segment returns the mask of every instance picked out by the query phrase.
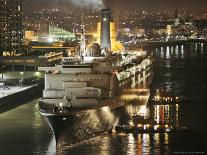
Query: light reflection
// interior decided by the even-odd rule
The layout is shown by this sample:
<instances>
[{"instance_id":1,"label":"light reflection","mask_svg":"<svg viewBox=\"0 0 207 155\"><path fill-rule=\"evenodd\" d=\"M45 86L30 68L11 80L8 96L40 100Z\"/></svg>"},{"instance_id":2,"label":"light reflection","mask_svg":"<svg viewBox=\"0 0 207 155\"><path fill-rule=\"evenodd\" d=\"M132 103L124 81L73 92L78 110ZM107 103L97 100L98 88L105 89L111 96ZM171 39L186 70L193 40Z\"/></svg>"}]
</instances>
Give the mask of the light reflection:
<instances>
[{"instance_id":1,"label":"light reflection","mask_svg":"<svg viewBox=\"0 0 207 155\"><path fill-rule=\"evenodd\" d=\"M142 140L141 136L143 135L139 134L138 133L137 140L138 146L137 147L137 151L138 155L142 154Z\"/></svg>"},{"instance_id":2,"label":"light reflection","mask_svg":"<svg viewBox=\"0 0 207 155\"><path fill-rule=\"evenodd\" d=\"M139 116L137 115L141 116L144 116L144 118L148 118L150 115L150 111L148 107L146 106L148 105L134 106L130 105L126 107L127 113L131 116L136 116L134 115Z\"/></svg>"},{"instance_id":3,"label":"light reflection","mask_svg":"<svg viewBox=\"0 0 207 155\"><path fill-rule=\"evenodd\" d=\"M33 115L34 115L33 118L33 126L34 128L38 128L42 126L42 123L41 116L38 109L38 103L35 103L34 107L32 108L34 108L33 111L34 112Z\"/></svg>"},{"instance_id":4,"label":"light reflection","mask_svg":"<svg viewBox=\"0 0 207 155\"><path fill-rule=\"evenodd\" d=\"M182 44L181 48L180 52L181 50L181 58L183 59L185 56L183 46Z\"/></svg>"},{"instance_id":5,"label":"light reflection","mask_svg":"<svg viewBox=\"0 0 207 155\"><path fill-rule=\"evenodd\" d=\"M143 116L146 118L147 116L148 118L150 114L150 110L149 109L146 105L142 105L142 107L141 105L137 112L138 115Z\"/></svg>"},{"instance_id":6,"label":"light reflection","mask_svg":"<svg viewBox=\"0 0 207 155\"><path fill-rule=\"evenodd\" d=\"M178 116L179 108L178 104L174 105L155 105L154 108L154 119L158 125L159 124L165 125L167 124L176 125L176 127L179 123L178 120L179 122Z\"/></svg>"},{"instance_id":7,"label":"light reflection","mask_svg":"<svg viewBox=\"0 0 207 155\"><path fill-rule=\"evenodd\" d=\"M143 154L150 153L150 147L151 149L150 144L150 139L149 134L143 134L142 141L142 146L143 144L142 148L142 152Z\"/></svg>"},{"instance_id":8,"label":"light reflection","mask_svg":"<svg viewBox=\"0 0 207 155\"><path fill-rule=\"evenodd\" d=\"M161 47L161 53L160 51L161 57L162 58L164 58L164 49L165 48Z\"/></svg>"},{"instance_id":9,"label":"light reflection","mask_svg":"<svg viewBox=\"0 0 207 155\"><path fill-rule=\"evenodd\" d=\"M201 43L201 53L205 52L204 51L204 43Z\"/></svg>"},{"instance_id":10,"label":"light reflection","mask_svg":"<svg viewBox=\"0 0 207 155\"><path fill-rule=\"evenodd\" d=\"M175 47L175 52L176 58L179 58L179 53L178 46Z\"/></svg>"},{"instance_id":11,"label":"light reflection","mask_svg":"<svg viewBox=\"0 0 207 155\"><path fill-rule=\"evenodd\" d=\"M123 101L139 100L146 99L149 97L147 96L141 95L143 96L139 95L140 96L132 94L130 95L131 94L127 95L122 95L120 99Z\"/></svg>"},{"instance_id":12,"label":"light reflection","mask_svg":"<svg viewBox=\"0 0 207 155\"><path fill-rule=\"evenodd\" d=\"M178 114L179 106L180 105L176 104L176 115L175 113L176 119L176 126L180 125L179 124L179 115Z\"/></svg>"},{"instance_id":13,"label":"light reflection","mask_svg":"<svg viewBox=\"0 0 207 155\"><path fill-rule=\"evenodd\" d=\"M100 145L100 151L101 149L100 154L103 155L108 155L108 151L107 153L106 149L107 151L110 145L110 143L108 142L110 142L108 137L102 137L102 145Z\"/></svg>"},{"instance_id":14,"label":"light reflection","mask_svg":"<svg viewBox=\"0 0 207 155\"><path fill-rule=\"evenodd\" d=\"M155 146L158 145L160 145L160 133L158 133L154 134L154 138L153 136Z\"/></svg>"},{"instance_id":15,"label":"light reflection","mask_svg":"<svg viewBox=\"0 0 207 155\"><path fill-rule=\"evenodd\" d=\"M130 93L131 92L136 93L137 92L141 93L139 92L149 92L149 89L141 88L136 88L132 89L124 90L124 92Z\"/></svg>"},{"instance_id":16,"label":"light reflection","mask_svg":"<svg viewBox=\"0 0 207 155\"><path fill-rule=\"evenodd\" d=\"M184 53L184 45L181 45L181 53Z\"/></svg>"},{"instance_id":17,"label":"light reflection","mask_svg":"<svg viewBox=\"0 0 207 155\"><path fill-rule=\"evenodd\" d=\"M55 145L56 147L55 136L52 136L51 140L48 146L47 155L55 155L56 153L56 149ZM57 155L58 155L58 154L57 153Z\"/></svg>"},{"instance_id":18,"label":"light reflection","mask_svg":"<svg viewBox=\"0 0 207 155\"><path fill-rule=\"evenodd\" d=\"M136 154L135 149L136 145L134 144L136 144L135 137L134 138L133 134L129 134L128 137L128 142L127 153L131 155L131 154L134 155Z\"/></svg>"},{"instance_id":19,"label":"light reflection","mask_svg":"<svg viewBox=\"0 0 207 155\"><path fill-rule=\"evenodd\" d=\"M149 90L150 89L139 89L133 88L135 89L127 89L123 91L123 95L121 95L120 100L123 101L132 101L137 103L141 100L146 100L147 102L150 95Z\"/></svg>"},{"instance_id":20,"label":"light reflection","mask_svg":"<svg viewBox=\"0 0 207 155\"><path fill-rule=\"evenodd\" d=\"M110 106L106 106L101 108L102 112L102 116L103 114L106 118L107 116L108 121L110 122L114 122L115 121L115 117L113 113L112 113L110 108L108 107ZM97 116L95 117L93 118L100 118ZM100 119L99 121L101 121ZM94 111L94 113L95 113L95 112ZM103 116L103 118L104 118L104 117Z\"/></svg>"},{"instance_id":21,"label":"light reflection","mask_svg":"<svg viewBox=\"0 0 207 155\"><path fill-rule=\"evenodd\" d=\"M195 43L195 50L196 52L198 48L198 44L196 43Z\"/></svg>"},{"instance_id":22,"label":"light reflection","mask_svg":"<svg viewBox=\"0 0 207 155\"><path fill-rule=\"evenodd\" d=\"M166 53L166 58L169 59L170 57L170 50L169 46L167 46Z\"/></svg>"},{"instance_id":23,"label":"light reflection","mask_svg":"<svg viewBox=\"0 0 207 155\"><path fill-rule=\"evenodd\" d=\"M165 145L169 144L169 137L168 133L164 133L164 144L167 144Z\"/></svg>"},{"instance_id":24,"label":"light reflection","mask_svg":"<svg viewBox=\"0 0 207 155\"><path fill-rule=\"evenodd\" d=\"M172 45L171 48L172 55L174 55L174 47Z\"/></svg>"}]
</instances>

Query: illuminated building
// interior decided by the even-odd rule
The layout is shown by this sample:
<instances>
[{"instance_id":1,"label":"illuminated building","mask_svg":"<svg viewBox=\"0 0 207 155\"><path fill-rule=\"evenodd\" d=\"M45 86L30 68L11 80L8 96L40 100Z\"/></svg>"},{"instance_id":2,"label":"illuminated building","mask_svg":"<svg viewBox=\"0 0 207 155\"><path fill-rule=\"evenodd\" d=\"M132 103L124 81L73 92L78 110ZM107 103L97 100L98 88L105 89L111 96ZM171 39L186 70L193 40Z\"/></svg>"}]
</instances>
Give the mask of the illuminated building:
<instances>
[{"instance_id":1,"label":"illuminated building","mask_svg":"<svg viewBox=\"0 0 207 155\"><path fill-rule=\"evenodd\" d=\"M65 30L54 26L49 26L49 37L53 39L55 41L62 41L71 40L75 40L75 34L71 32Z\"/></svg>"},{"instance_id":2,"label":"illuminated building","mask_svg":"<svg viewBox=\"0 0 207 155\"><path fill-rule=\"evenodd\" d=\"M20 0L0 0L0 54L1 56L4 51L11 52L20 49L22 41L22 35L23 37L22 30L22 1Z\"/></svg>"},{"instance_id":3,"label":"illuminated building","mask_svg":"<svg viewBox=\"0 0 207 155\"><path fill-rule=\"evenodd\" d=\"M24 41L27 45L30 41L37 41L37 36L35 36L35 32L33 31L25 31L24 34Z\"/></svg>"},{"instance_id":4,"label":"illuminated building","mask_svg":"<svg viewBox=\"0 0 207 155\"><path fill-rule=\"evenodd\" d=\"M49 24L47 31L46 31L42 33L38 34L38 41L41 42L57 42L71 40L75 40L75 34L71 32L65 30L61 28L50 25Z\"/></svg>"},{"instance_id":5,"label":"illuminated building","mask_svg":"<svg viewBox=\"0 0 207 155\"><path fill-rule=\"evenodd\" d=\"M170 35L172 35L172 25L167 25L167 33L168 37Z\"/></svg>"},{"instance_id":6,"label":"illuminated building","mask_svg":"<svg viewBox=\"0 0 207 155\"><path fill-rule=\"evenodd\" d=\"M167 34L168 34L166 31L166 29L159 29L155 31L156 33L160 35Z\"/></svg>"}]
</instances>

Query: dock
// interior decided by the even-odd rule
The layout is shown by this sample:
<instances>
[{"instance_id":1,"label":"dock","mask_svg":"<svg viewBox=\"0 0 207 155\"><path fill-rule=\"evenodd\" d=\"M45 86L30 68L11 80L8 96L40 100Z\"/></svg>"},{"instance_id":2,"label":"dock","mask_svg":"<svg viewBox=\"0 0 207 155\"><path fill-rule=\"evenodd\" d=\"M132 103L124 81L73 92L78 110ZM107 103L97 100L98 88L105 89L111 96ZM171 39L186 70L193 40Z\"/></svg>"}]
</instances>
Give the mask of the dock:
<instances>
[{"instance_id":1,"label":"dock","mask_svg":"<svg viewBox=\"0 0 207 155\"><path fill-rule=\"evenodd\" d=\"M16 107L26 102L41 96L42 95L42 91L44 84L44 79L42 73L32 72L20 72L22 73L14 72L8 72L1 76L5 78L0 79L0 114ZM37 75L39 76L34 76Z\"/></svg>"}]
</instances>

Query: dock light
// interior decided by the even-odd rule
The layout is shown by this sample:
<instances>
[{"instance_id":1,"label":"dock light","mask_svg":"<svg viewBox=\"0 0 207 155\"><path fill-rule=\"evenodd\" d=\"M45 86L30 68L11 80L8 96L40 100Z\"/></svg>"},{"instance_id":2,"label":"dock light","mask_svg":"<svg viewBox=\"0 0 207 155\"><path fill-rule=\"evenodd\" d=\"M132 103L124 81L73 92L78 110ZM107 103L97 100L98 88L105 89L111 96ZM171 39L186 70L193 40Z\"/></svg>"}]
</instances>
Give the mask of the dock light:
<instances>
[{"instance_id":1,"label":"dock light","mask_svg":"<svg viewBox=\"0 0 207 155\"><path fill-rule=\"evenodd\" d=\"M63 103L62 105L62 101L61 103L60 101L59 106L62 107Z\"/></svg>"},{"instance_id":2,"label":"dock light","mask_svg":"<svg viewBox=\"0 0 207 155\"><path fill-rule=\"evenodd\" d=\"M142 124L138 124L137 128L138 127L142 127Z\"/></svg>"},{"instance_id":3,"label":"dock light","mask_svg":"<svg viewBox=\"0 0 207 155\"><path fill-rule=\"evenodd\" d=\"M168 128L167 127L166 132L171 132L171 130L172 129Z\"/></svg>"},{"instance_id":4,"label":"dock light","mask_svg":"<svg viewBox=\"0 0 207 155\"><path fill-rule=\"evenodd\" d=\"M35 72L36 77L37 76L40 76L40 72Z\"/></svg>"},{"instance_id":5,"label":"dock light","mask_svg":"<svg viewBox=\"0 0 207 155\"><path fill-rule=\"evenodd\" d=\"M180 99L178 98L180 97L176 97L176 100Z\"/></svg>"},{"instance_id":6,"label":"dock light","mask_svg":"<svg viewBox=\"0 0 207 155\"><path fill-rule=\"evenodd\" d=\"M25 72L20 72L21 75L25 74L23 73Z\"/></svg>"},{"instance_id":7,"label":"dock light","mask_svg":"<svg viewBox=\"0 0 207 155\"><path fill-rule=\"evenodd\" d=\"M146 130L147 127L146 126L145 124L143 129Z\"/></svg>"},{"instance_id":8,"label":"dock light","mask_svg":"<svg viewBox=\"0 0 207 155\"><path fill-rule=\"evenodd\" d=\"M131 120L129 123L129 124L131 127L135 125L134 124Z\"/></svg>"},{"instance_id":9,"label":"dock light","mask_svg":"<svg viewBox=\"0 0 207 155\"><path fill-rule=\"evenodd\" d=\"M157 130L158 129L158 125L154 125L154 130Z\"/></svg>"},{"instance_id":10,"label":"dock light","mask_svg":"<svg viewBox=\"0 0 207 155\"><path fill-rule=\"evenodd\" d=\"M53 38L49 37L48 40L48 42L53 42L55 40Z\"/></svg>"},{"instance_id":11,"label":"dock light","mask_svg":"<svg viewBox=\"0 0 207 155\"><path fill-rule=\"evenodd\" d=\"M103 18L103 21L107 21L107 18Z\"/></svg>"}]
</instances>

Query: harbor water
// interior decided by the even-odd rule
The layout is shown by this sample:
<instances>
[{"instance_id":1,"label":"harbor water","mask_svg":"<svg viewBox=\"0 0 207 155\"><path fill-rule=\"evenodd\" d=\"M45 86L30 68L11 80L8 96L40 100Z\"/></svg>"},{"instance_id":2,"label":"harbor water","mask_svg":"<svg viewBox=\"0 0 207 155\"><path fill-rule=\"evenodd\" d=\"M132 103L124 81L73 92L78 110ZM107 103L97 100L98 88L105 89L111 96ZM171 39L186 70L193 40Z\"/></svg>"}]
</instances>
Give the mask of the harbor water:
<instances>
[{"instance_id":1,"label":"harbor water","mask_svg":"<svg viewBox=\"0 0 207 155\"><path fill-rule=\"evenodd\" d=\"M20 155L35 154L52 154L78 154L82 155L111 154L115 155L120 154L158 154L162 153L167 154L180 154L178 153L187 154L191 153L198 154L204 154L207 150L207 145L206 141L207 133L207 115L206 111L207 107L207 48L202 44L194 44L187 46L181 46L163 47L155 49L152 53L154 64L154 78L150 89L152 98L155 94L157 89L162 89L173 95L179 96L183 99L180 104L172 105L152 105L149 100L148 104L132 106L127 109L131 114L136 113L143 116L152 118L157 122L165 123L166 122L172 122L186 127L190 130L184 132L162 133L155 133L133 134L129 133L109 134L104 134L70 148L62 152L56 153L55 140L53 135L45 120L39 114L38 109L37 100L33 101L1 114L0 115L0 155L15 154Z\"/></svg>"}]
</instances>

